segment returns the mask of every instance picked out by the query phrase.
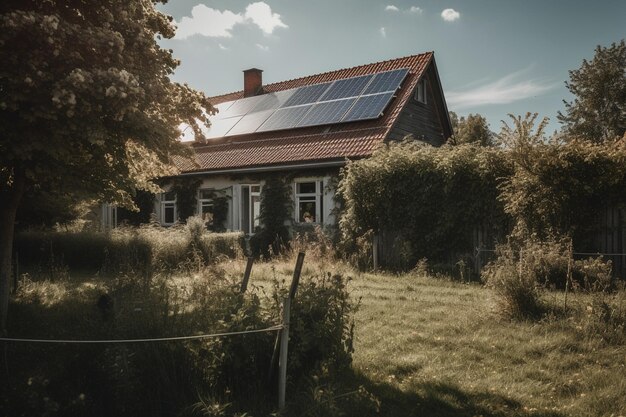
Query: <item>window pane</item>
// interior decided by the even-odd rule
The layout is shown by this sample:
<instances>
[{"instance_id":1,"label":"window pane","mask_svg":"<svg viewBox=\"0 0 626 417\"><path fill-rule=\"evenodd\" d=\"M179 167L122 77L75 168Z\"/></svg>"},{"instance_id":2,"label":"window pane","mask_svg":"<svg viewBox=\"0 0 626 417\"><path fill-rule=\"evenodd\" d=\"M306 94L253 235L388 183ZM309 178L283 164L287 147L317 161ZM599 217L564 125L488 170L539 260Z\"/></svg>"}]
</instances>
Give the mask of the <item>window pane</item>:
<instances>
[{"instance_id":1,"label":"window pane","mask_svg":"<svg viewBox=\"0 0 626 417\"><path fill-rule=\"evenodd\" d=\"M205 189L200 191L200 199L207 200L208 200L212 199L214 195L214 191L211 189Z\"/></svg>"},{"instance_id":2,"label":"window pane","mask_svg":"<svg viewBox=\"0 0 626 417\"><path fill-rule=\"evenodd\" d=\"M254 193L259 193L260 191L260 185L254 185L252 186L251 187L251 192Z\"/></svg>"},{"instance_id":3,"label":"window pane","mask_svg":"<svg viewBox=\"0 0 626 417\"><path fill-rule=\"evenodd\" d=\"M172 205L166 205L164 208L164 223L169 224L173 223L175 222L174 211L174 206Z\"/></svg>"},{"instance_id":4,"label":"window pane","mask_svg":"<svg viewBox=\"0 0 626 417\"><path fill-rule=\"evenodd\" d=\"M316 192L316 183L314 182L307 182L305 183L297 183L297 193L302 194L306 194L310 193L311 194L315 194Z\"/></svg>"},{"instance_id":5,"label":"window pane","mask_svg":"<svg viewBox=\"0 0 626 417\"><path fill-rule=\"evenodd\" d=\"M209 224L213 224L213 204L211 203L203 202L201 206L201 216L203 220Z\"/></svg>"},{"instance_id":6,"label":"window pane","mask_svg":"<svg viewBox=\"0 0 626 417\"><path fill-rule=\"evenodd\" d=\"M300 222L307 223L316 222L316 217L315 219L316 211L316 205L315 201L303 201L303 199L300 199L299 204L299 217L298 221Z\"/></svg>"}]
</instances>

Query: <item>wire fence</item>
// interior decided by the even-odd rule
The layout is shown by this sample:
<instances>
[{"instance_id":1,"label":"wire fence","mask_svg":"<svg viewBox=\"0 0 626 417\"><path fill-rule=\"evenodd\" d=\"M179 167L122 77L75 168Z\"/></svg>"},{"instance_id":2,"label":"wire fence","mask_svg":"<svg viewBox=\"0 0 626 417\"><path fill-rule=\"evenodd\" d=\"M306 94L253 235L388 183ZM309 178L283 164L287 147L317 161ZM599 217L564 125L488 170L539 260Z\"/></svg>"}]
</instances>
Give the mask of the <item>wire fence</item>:
<instances>
[{"instance_id":1,"label":"wire fence","mask_svg":"<svg viewBox=\"0 0 626 417\"><path fill-rule=\"evenodd\" d=\"M153 338L131 339L86 340L70 339L42 339L20 338L14 338L0 337L0 341L9 342L39 343L58 344L109 344L132 343L143 343L158 342L177 341L196 340L223 337L278 331L284 329L284 325L281 324L268 327L269 328L229 332L197 335Z\"/></svg>"}]
</instances>

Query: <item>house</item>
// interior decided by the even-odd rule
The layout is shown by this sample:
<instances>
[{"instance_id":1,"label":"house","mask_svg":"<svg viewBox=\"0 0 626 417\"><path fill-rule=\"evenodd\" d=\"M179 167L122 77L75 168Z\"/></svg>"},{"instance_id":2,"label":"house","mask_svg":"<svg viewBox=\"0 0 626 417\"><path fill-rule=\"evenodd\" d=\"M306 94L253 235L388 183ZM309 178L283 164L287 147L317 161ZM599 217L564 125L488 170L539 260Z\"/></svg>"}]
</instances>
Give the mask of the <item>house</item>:
<instances>
[{"instance_id":1,"label":"house","mask_svg":"<svg viewBox=\"0 0 626 417\"><path fill-rule=\"evenodd\" d=\"M242 91L213 97L212 102L220 111L212 120L207 143L193 143L194 160L176 159L181 174L163 187L168 191L158 196L155 206L156 215L162 225L171 225L180 218L181 200L172 184L183 179L191 182L195 196L195 212L212 221L220 223L218 229L253 233L258 224L262 188L268 175L278 174L289 180L292 188L294 224L313 223L323 225L334 225L334 186L340 169L348 160L369 157L382 143L401 140L408 136L435 146L440 146L453 134L433 52L421 54L308 76L286 81L262 85L262 70L254 68L244 71L244 87ZM112 207L103 212L105 225L113 225L120 221ZM218 199L221 212L217 213Z\"/></svg>"}]
</instances>

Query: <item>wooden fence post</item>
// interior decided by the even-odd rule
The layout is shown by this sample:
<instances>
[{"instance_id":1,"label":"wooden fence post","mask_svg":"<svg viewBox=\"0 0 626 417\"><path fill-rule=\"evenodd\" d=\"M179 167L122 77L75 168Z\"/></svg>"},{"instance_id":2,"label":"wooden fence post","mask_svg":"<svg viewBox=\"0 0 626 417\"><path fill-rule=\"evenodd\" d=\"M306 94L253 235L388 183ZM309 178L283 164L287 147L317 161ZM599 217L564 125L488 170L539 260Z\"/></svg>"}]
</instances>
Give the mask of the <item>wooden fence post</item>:
<instances>
[{"instance_id":1,"label":"wooden fence post","mask_svg":"<svg viewBox=\"0 0 626 417\"><path fill-rule=\"evenodd\" d=\"M280 354L279 363L278 402L279 411L285 408L287 368L288 350L289 329L290 319L290 313L291 297L285 297L283 301L283 313L282 322L283 328L281 332Z\"/></svg>"},{"instance_id":2,"label":"wooden fence post","mask_svg":"<svg viewBox=\"0 0 626 417\"><path fill-rule=\"evenodd\" d=\"M13 289L13 293L14 295L17 291L19 282L19 257L18 252L15 252L15 267L14 276Z\"/></svg>"},{"instance_id":3,"label":"wooden fence post","mask_svg":"<svg viewBox=\"0 0 626 417\"><path fill-rule=\"evenodd\" d=\"M379 235L375 234L372 238L372 254L373 268L374 270L378 270L379 264Z\"/></svg>"},{"instance_id":4,"label":"wooden fence post","mask_svg":"<svg viewBox=\"0 0 626 417\"><path fill-rule=\"evenodd\" d=\"M268 384L272 383L274 375L274 370L276 367L280 350L282 347L282 343L286 343L281 336L283 332L279 332L276 336L273 353L268 374ZM301 251L298 255L289 294L290 303L295 297L295 296L299 282L304 258L305 254ZM280 385L279 390L280 392Z\"/></svg>"},{"instance_id":5,"label":"wooden fence post","mask_svg":"<svg viewBox=\"0 0 626 417\"><path fill-rule=\"evenodd\" d=\"M303 261L305 256L305 252L299 252L298 254L292 280L289 294L289 298L292 299L294 298L296 293L299 282L303 264Z\"/></svg>"},{"instance_id":6,"label":"wooden fence post","mask_svg":"<svg viewBox=\"0 0 626 417\"><path fill-rule=\"evenodd\" d=\"M243 280L241 286L241 293L245 293L246 292L250 276L252 267L253 266L254 258L252 257L248 257L247 260L246 268L244 273Z\"/></svg>"}]
</instances>

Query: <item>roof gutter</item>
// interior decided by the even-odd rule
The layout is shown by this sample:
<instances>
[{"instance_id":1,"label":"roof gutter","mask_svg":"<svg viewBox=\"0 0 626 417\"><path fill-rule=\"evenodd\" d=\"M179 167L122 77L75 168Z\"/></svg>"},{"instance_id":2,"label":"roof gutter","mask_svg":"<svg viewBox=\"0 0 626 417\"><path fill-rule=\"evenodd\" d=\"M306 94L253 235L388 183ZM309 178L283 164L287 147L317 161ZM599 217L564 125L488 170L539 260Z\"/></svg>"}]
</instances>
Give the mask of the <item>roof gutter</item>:
<instances>
[{"instance_id":1,"label":"roof gutter","mask_svg":"<svg viewBox=\"0 0 626 417\"><path fill-rule=\"evenodd\" d=\"M347 158L346 160L312 163L267 166L247 168L236 168L213 170L186 172L182 173L176 176L188 176L214 174L237 173L255 173L277 171L282 171L294 169L316 168L337 167L344 166L347 162Z\"/></svg>"}]
</instances>

